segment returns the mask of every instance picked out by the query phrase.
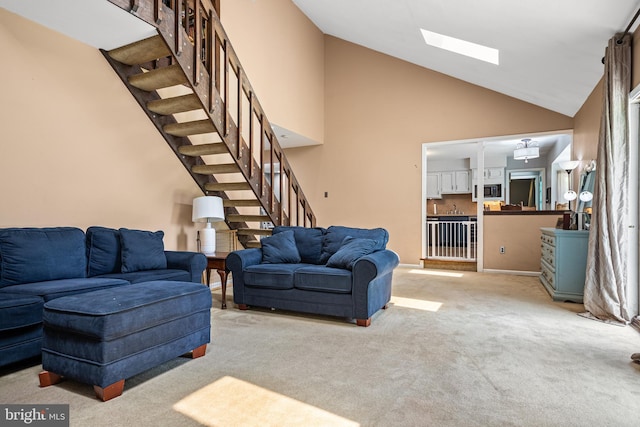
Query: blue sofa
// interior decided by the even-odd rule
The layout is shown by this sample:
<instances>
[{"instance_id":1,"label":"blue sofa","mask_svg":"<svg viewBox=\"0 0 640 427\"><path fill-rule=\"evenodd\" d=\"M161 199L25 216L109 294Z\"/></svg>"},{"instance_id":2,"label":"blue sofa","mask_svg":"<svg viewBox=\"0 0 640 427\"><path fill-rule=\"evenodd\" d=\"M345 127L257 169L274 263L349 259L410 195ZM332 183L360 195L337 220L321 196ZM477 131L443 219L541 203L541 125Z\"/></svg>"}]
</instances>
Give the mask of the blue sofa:
<instances>
[{"instance_id":1,"label":"blue sofa","mask_svg":"<svg viewBox=\"0 0 640 427\"><path fill-rule=\"evenodd\" d=\"M157 232L99 227L89 227L86 232L76 227L57 227L53 228L10 228L0 229L0 367L40 355L42 340L42 325L43 303L59 297L151 281L164 280L201 283L201 277L207 263L206 257L199 253L174 251L164 251L162 230Z\"/></svg>"},{"instance_id":2,"label":"blue sofa","mask_svg":"<svg viewBox=\"0 0 640 427\"><path fill-rule=\"evenodd\" d=\"M386 248L388 233L384 228L367 229L333 226L326 228L313 228L276 226L271 236L261 240L261 247L232 252L227 259L226 265L232 273L234 301L240 309L256 306L343 317L355 319L358 326L370 326L372 315L382 308L386 308L391 296L392 274L399 261L397 254Z\"/></svg>"}]
</instances>

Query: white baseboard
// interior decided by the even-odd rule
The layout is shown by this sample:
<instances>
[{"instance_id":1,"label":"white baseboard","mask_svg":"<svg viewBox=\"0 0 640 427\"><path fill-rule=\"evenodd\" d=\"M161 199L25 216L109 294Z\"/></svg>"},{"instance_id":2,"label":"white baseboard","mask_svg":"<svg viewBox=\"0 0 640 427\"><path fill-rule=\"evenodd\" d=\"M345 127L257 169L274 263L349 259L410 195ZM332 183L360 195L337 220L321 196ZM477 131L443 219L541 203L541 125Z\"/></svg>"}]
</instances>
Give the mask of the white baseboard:
<instances>
[{"instance_id":1,"label":"white baseboard","mask_svg":"<svg viewBox=\"0 0 640 427\"><path fill-rule=\"evenodd\" d=\"M421 264L416 264L401 263L397 266L399 267L410 268L423 268Z\"/></svg>"},{"instance_id":2,"label":"white baseboard","mask_svg":"<svg viewBox=\"0 0 640 427\"><path fill-rule=\"evenodd\" d=\"M506 274L514 275L533 276L535 277L540 276L541 272L531 271L524 271L510 270L488 269L484 269L483 272L485 273Z\"/></svg>"}]
</instances>

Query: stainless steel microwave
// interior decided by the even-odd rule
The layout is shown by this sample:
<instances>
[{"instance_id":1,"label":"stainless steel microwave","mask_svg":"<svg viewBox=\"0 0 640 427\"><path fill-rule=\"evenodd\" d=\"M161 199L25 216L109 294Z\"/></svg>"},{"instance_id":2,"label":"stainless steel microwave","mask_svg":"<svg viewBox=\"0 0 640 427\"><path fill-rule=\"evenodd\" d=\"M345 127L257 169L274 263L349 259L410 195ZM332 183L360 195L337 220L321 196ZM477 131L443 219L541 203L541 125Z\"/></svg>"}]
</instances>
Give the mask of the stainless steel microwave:
<instances>
[{"instance_id":1,"label":"stainless steel microwave","mask_svg":"<svg viewBox=\"0 0 640 427\"><path fill-rule=\"evenodd\" d=\"M502 198L502 184L484 184L484 198L487 199ZM474 187L474 196L477 197L477 184Z\"/></svg>"}]
</instances>

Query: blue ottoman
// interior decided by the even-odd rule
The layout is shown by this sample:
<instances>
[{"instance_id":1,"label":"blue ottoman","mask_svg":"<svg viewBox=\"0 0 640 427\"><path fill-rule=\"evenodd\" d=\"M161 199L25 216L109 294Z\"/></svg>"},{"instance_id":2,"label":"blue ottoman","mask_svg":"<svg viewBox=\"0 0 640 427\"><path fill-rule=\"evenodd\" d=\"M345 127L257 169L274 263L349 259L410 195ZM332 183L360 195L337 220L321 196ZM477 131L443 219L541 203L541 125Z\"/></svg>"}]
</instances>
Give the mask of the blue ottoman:
<instances>
[{"instance_id":1,"label":"blue ottoman","mask_svg":"<svg viewBox=\"0 0 640 427\"><path fill-rule=\"evenodd\" d=\"M210 311L212 298L208 287L191 282L153 281L134 285L102 290L55 299L45 303L43 316L44 330L42 348L42 360L43 370L40 374L40 386L44 387L57 383L64 377L93 385L98 398L105 401L123 394L124 380L191 351L193 359L204 355L210 338Z\"/></svg>"}]
</instances>

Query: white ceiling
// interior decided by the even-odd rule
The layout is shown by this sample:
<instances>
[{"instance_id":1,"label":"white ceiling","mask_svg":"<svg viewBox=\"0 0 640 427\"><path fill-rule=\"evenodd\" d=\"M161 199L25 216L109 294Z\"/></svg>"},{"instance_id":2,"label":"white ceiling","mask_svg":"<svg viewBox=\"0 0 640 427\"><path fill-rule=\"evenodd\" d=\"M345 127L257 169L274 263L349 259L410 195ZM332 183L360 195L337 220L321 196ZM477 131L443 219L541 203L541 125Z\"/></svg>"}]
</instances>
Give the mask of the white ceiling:
<instances>
[{"instance_id":1,"label":"white ceiling","mask_svg":"<svg viewBox=\"0 0 640 427\"><path fill-rule=\"evenodd\" d=\"M572 117L584 102L603 74L601 60L608 39L617 32L624 30L640 4L639 0L411 0L292 0L323 32L372 49ZM104 0L0 0L0 7L4 8L97 48L110 49L154 34L154 28ZM420 28L500 49L500 66L493 65L427 46L423 41ZM279 142L285 147L316 143L285 129L274 126L276 133L288 136ZM101 20L83 20L83 16L96 16L96 9Z\"/></svg>"},{"instance_id":2,"label":"white ceiling","mask_svg":"<svg viewBox=\"0 0 640 427\"><path fill-rule=\"evenodd\" d=\"M624 30L639 6L639 0L331 0L291 0L325 33L501 93L573 117L603 75L602 57L608 40L616 33ZM495 48L500 49L500 65L496 66L425 45L420 28Z\"/></svg>"},{"instance_id":3,"label":"white ceiling","mask_svg":"<svg viewBox=\"0 0 640 427\"><path fill-rule=\"evenodd\" d=\"M105 0L0 0L1 7L91 46L108 50L157 34L155 28L129 13L125 12L120 8Z\"/></svg>"}]
</instances>

